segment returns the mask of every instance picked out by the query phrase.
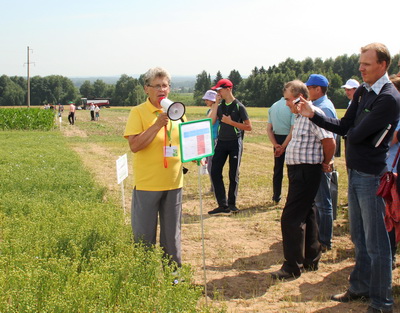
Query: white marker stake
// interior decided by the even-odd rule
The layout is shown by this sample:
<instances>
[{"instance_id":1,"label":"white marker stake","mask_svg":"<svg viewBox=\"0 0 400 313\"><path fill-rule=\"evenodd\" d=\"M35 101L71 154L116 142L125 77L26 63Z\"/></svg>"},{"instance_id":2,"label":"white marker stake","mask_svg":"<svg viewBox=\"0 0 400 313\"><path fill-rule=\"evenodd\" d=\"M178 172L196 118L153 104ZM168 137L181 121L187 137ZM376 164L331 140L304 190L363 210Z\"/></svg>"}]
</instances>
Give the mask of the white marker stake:
<instances>
[{"instance_id":1,"label":"white marker stake","mask_svg":"<svg viewBox=\"0 0 400 313\"><path fill-rule=\"evenodd\" d=\"M208 296L207 287L206 266L205 255L204 231L203 218L202 197L201 174L202 176L202 166L200 165L200 161L198 161L198 182L199 190L200 210L201 231L202 243L202 254L203 268L205 295L206 305L208 305L208 299L207 301Z\"/></svg>"},{"instance_id":2,"label":"white marker stake","mask_svg":"<svg viewBox=\"0 0 400 313\"><path fill-rule=\"evenodd\" d=\"M117 183L121 185L122 202L122 206L124 210L124 214L126 215L125 201L124 192L124 186L123 182L128 176L127 154L122 155L124 156L119 157L116 161L117 179Z\"/></svg>"}]
</instances>

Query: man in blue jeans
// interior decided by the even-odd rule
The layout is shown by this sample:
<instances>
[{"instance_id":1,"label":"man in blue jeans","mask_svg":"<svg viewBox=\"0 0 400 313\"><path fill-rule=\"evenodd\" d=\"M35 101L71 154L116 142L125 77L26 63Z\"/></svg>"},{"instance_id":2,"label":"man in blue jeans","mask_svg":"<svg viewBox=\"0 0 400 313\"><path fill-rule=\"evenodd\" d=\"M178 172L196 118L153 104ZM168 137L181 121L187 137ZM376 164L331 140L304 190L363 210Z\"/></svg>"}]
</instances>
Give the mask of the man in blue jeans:
<instances>
[{"instance_id":1,"label":"man in blue jeans","mask_svg":"<svg viewBox=\"0 0 400 313\"><path fill-rule=\"evenodd\" d=\"M331 182L332 172L324 172L321 177L321 180L317 194L315 198L315 204L318 214L319 240L321 244L322 253L331 249L333 229L333 212L331 192L330 185L331 187ZM337 118L335 107L331 101L326 95L329 83L328 79L324 76L320 74L311 74L306 83L309 93L309 98L313 103L313 105L321 109L325 114L326 117ZM333 163L333 158L331 162Z\"/></svg>"},{"instance_id":2,"label":"man in blue jeans","mask_svg":"<svg viewBox=\"0 0 400 313\"><path fill-rule=\"evenodd\" d=\"M351 104L342 119L328 118L316 112L314 106L309 102L302 98L299 104L299 112L304 116L308 117L317 125L341 135L347 135L346 161L349 172L349 184L348 188L350 229L352 240L355 246L355 265L350 277L350 287L343 293L334 295L330 298L335 301L344 302L370 298L370 303L367 312L393 312L391 252L389 239L384 220L385 212L385 204L383 198L376 195L379 184L380 177L387 169L385 161L390 142L399 119L400 107L400 95L389 79L387 72L391 59L390 54L386 46L380 43L373 43L361 48L360 63L359 67L364 83L356 90ZM376 135L390 124L391 128L380 144L376 145Z\"/></svg>"}]
</instances>

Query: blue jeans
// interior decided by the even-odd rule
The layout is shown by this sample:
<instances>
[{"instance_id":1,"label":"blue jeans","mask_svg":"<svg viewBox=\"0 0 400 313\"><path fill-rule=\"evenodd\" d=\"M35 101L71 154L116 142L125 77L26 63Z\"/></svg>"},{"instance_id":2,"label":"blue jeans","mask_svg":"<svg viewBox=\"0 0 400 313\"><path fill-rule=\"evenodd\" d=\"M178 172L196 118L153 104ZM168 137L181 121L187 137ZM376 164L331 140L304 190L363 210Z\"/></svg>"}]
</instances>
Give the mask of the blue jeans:
<instances>
[{"instance_id":1,"label":"blue jeans","mask_svg":"<svg viewBox=\"0 0 400 313\"><path fill-rule=\"evenodd\" d=\"M349 169L349 184L348 188L349 202L349 213L351 237L355 247L355 255L356 261L355 266L350 276L350 291L360 295L368 295L371 299L371 306L377 309L386 310L391 309L393 304L392 287L391 251L389 239L384 220L385 210L385 204L383 199L375 194L379 184L379 176L368 174L351 169Z\"/></svg>"},{"instance_id":2,"label":"blue jeans","mask_svg":"<svg viewBox=\"0 0 400 313\"><path fill-rule=\"evenodd\" d=\"M319 239L322 244L330 248L331 248L331 244L333 229L333 214L331 193L330 188L332 173L323 173L321 176L321 180L317 194L315 198L315 205L317 208L318 215L319 235Z\"/></svg>"}]
</instances>

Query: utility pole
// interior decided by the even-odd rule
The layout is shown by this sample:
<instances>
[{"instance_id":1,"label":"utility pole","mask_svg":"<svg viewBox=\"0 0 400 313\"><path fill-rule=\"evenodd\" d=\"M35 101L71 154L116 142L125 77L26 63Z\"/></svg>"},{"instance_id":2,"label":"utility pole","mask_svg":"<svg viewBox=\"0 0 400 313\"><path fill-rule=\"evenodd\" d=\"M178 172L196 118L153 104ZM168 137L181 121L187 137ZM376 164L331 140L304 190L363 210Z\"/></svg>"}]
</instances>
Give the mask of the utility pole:
<instances>
[{"instance_id":1,"label":"utility pole","mask_svg":"<svg viewBox=\"0 0 400 313\"><path fill-rule=\"evenodd\" d=\"M32 49L29 49L29 45L27 48L27 103L28 109L30 106L30 63L31 65L30 60L29 54L30 50L32 51Z\"/></svg>"}]
</instances>

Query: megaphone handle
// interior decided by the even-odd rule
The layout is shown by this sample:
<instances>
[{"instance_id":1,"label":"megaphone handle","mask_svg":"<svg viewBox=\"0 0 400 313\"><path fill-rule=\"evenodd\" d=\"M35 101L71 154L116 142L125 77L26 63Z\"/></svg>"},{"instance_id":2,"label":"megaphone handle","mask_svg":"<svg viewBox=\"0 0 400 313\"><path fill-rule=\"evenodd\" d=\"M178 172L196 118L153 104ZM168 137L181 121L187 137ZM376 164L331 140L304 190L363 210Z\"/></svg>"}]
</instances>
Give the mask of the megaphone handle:
<instances>
[{"instance_id":1,"label":"megaphone handle","mask_svg":"<svg viewBox=\"0 0 400 313\"><path fill-rule=\"evenodd\" d=\"M164 168L167 168L168 166L168 162L166 157L167 141L167 126L164 126L164 157L163 155L164 159Z\"/></svg>"}]
</instances>

